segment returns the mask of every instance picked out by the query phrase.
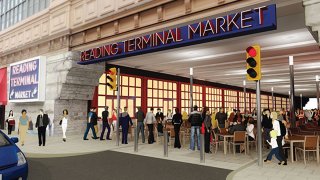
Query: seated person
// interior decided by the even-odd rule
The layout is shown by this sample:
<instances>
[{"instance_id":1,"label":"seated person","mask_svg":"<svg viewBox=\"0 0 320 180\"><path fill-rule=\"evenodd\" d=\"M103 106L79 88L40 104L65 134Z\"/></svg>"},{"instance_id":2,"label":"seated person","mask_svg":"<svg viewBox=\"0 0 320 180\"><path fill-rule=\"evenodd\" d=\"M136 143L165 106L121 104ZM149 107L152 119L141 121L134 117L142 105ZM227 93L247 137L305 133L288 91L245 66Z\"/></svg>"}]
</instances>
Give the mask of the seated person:
<instances>
[{"instance_id":1,"label":"seated person","mask_svg":"<svg viewBox=\"0 0 320 180\"><path fill-rule=\"evenodd\" d=\"M254 141L255 139L255 135L253 129L254 131L254 126L253 121L249 121L247 127L246 126L246 131L248 135L249 139L249 141Z\"/></svg>"}]
</instances>

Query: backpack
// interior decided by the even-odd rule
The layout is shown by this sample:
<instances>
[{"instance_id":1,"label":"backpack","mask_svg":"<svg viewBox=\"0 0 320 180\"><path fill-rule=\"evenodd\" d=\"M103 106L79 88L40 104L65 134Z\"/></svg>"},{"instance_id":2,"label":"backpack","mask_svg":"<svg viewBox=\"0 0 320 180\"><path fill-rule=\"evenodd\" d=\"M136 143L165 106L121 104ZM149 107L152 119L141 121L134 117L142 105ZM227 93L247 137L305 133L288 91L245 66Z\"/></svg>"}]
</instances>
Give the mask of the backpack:
<instances>
[{"instance_id":1,"label":"backpack","mask_svg":"<svg viewBox=\"0 0 320 180\"><path fill-rule=\"evenodd\" d=\"M286 134L286 128L282 121L279 121L280 128L281 132L281 135L283 138Z\"/></svg>"}]
</instances>

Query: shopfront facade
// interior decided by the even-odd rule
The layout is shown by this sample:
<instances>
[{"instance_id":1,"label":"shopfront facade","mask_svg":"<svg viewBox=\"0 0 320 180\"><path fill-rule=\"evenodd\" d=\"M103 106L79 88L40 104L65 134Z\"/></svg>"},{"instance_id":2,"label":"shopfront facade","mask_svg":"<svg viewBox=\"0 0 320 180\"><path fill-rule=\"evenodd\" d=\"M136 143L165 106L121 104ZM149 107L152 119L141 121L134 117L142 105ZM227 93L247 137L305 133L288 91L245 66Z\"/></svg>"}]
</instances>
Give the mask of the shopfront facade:
<instances>
[{"instance_id":1,"label":"shopfront facade","mask_svg":"<svg viewBox=\"0 0 320 180\"><path fill-rule=\"evenodd\" d=\"M40 109L44 109L57 127L61 117L63 109L68 109L70 118L69 133L78 133L84 131L88 107L93 106L98 107L98 113L100 114L104 106L116 107L115 92L109 91L106 85L106 70L110 67L109 62L105 63L103 59L87 65L78 64L84 56L82 52L91 49L114 43L187 25L218 17L268 5L270 5L267 0L248 0L244 1L236 0L159 0L155 1L147 0L112 0L108 1L102 0L51 0L49 7L26 19L5 29L0 32L0 68L7 68L7 85L10 84L10 65L32 58L40 56L44 57L43 61L45 65L44 98L33 102L27 101L14 102L9 100L4 108L7 115L11 108L18 117L22 109L26 109L34 122ZM129 113L133 115L136 107L141 106L145 111L151 107L162 108L165 112L176 107L186 111L189 107L189 83L187 78L176 76L171 76L161 73L148 76L136 73L139 69L123 68L121 79L122 90L121 95L121 107L129 106ZM216 83L196 80L194 87L194 104L201 107L206 106L212 109L220 107L242 109L244 108L243 93L241 87L226 86ZM275 109L288 108L288 100L286 95L276 94ZM247 101L247 109L255 108L255 95L252 90L248 90ZM262 108L271 107L271 94L266 91L262 97ZM61 128L55 128L56 133L61 133ZM309 21L308 27L317 23ZM9 95L10 90L8 85L6 94ZM174 41L179 41L179 37L175 37ZM309 2L308 7L314 4Z\"/></svg>"}]
</instances>

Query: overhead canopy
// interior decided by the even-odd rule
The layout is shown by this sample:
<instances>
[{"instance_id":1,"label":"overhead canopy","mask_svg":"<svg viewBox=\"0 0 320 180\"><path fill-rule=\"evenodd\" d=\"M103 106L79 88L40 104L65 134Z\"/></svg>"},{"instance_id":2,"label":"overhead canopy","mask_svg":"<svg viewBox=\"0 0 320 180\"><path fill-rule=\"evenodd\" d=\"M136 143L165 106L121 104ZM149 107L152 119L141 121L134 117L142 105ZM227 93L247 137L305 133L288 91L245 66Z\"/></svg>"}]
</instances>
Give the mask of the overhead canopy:
<instances>
[{"instance_id":1,"label":"overhead canopy","mask_svg":"<svg viewBox=\"0 0 320 180\"><path fill-rule=\"evenodd\" d=\"M123 66L181 76L185 77L189 77L189 68L193 66L194 72L194 78L214 82L241 87L243 86L243 82L246 78L246 58L245 51L247 47L257 44L261 46L262 68L261 90L270 92L272 87L274 87L274 92L287 95L290 89L289 66L289 56L293 56L294 60L295 78L295 95L299 97L300 93L305 97L316 97L315 75L320 75L320 54L319 47L309 30L305 25L304 9L301 3L293 3L291 4L277 5L277 30L254 34L200 44L153 53L109 61L107 63ZM255 89L255 82L247 82L247 88Z\"/></svg>"}]
</instances>

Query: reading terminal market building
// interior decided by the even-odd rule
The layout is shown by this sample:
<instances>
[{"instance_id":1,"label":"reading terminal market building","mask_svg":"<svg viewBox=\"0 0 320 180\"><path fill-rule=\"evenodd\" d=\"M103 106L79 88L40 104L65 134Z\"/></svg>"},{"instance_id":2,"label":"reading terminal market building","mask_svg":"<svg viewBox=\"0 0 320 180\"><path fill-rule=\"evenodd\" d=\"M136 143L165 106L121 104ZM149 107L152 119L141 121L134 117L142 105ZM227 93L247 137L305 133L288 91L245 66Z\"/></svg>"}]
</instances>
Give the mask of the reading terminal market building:
<instances>
[{"instance_id":1,"label":"reading terminal market building","mask_svg":"<svg viewBox=\"0 0 320 180\"><path fill-rule=\"evenodd\" d=\"M262 67L261 94L261 108L289 109L290 105L288 96L289 80L288 56L293 56L295 65L296 108L301 106L299 93L303 94L303 104L307 102L309 97L315 97L315 73L320 71L319 31L320 27L320 0L147 0L53 0L39 1L39 5L32 1L14 1L5 7L5 0L0 2L0 81L1 129L8 113L12 108L17 118L25 108L34 123L39 109L44 109L57 126L64 109L68 109L70 118L68 129L69 133L84 132L89 107L97 107L99 117L105 106L109 106L109 110L116 108L117 102L116 91L110 90L107 85L107 78L108 69L113 67L120 68L121 73L120 82L121 89L120 100L121 107L127 106L129 114L133 117L136 107L141 107L146 112L150 107L159 108L166 114L168 109L178 108L189 113L190 107L190 95L189 70L192 66L194 72L193 97L193 104L200 107L217 108L234 108L243 111L245 106L249 111L256 107L255 83L247 81L246 106L244 102L243 82L246 74L245 49L249 46L257 44L261 46ZM55 128L55 133L61 133L61 128ZM270 96L274 88L274 99Z\"/></svg>"}]
</instances>

